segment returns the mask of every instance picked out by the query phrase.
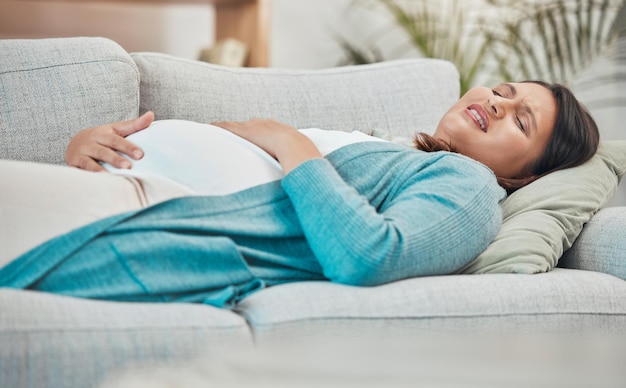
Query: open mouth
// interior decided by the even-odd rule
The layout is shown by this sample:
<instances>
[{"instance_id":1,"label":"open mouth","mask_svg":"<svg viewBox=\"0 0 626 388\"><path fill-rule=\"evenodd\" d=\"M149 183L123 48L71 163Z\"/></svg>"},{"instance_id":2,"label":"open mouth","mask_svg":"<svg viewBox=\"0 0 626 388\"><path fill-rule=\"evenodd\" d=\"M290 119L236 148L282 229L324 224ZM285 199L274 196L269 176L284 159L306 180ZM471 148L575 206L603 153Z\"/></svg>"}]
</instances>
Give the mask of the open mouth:
<instances>
[{"instance_id":1,"label":"open mouth","mask_svg":"<svg viewBox=\"0 0 626 388\"><path fill-rule=\"evenodd\" d=\"M475 120L475 121L482 131L486 133L489 126L489 119L483 107L478 104L472 104L467 108L470 113Z\"/></svg>"}]
</instances>

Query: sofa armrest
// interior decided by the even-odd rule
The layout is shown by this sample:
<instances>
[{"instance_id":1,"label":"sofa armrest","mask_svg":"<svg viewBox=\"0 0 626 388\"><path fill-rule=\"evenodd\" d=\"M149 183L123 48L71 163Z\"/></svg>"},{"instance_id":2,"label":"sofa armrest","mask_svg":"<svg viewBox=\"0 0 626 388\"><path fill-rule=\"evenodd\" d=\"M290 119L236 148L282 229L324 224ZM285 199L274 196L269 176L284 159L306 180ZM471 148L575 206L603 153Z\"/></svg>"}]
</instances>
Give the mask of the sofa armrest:
<instances>
[{"instance_id":1,"label":"sofa armrest","mask_svg":"<svg viewBox=\"0 0 626 388\"><path fill-rule=\"evenodd\" d=\"M137 68L127 52L116 43L105 38L80 37L74 38L39 39L0 39L0 159L8 159L63 164L66 146L73 135L79 130L99 125L136 117L139 109L139 74Z\"/></svg>"},{"instance_id":2,"label":"sofa armrest","mask_svg":"<svg viewBox=\"0 0 626 388\"><path fill-rule=\"evenodd\" d=\"M581 233L573 245L563 256L559 261L558 267L595 271L610 274L626 280L626 206L610 207L600 210L584 227Z\"/></svg>"}]
</instances>

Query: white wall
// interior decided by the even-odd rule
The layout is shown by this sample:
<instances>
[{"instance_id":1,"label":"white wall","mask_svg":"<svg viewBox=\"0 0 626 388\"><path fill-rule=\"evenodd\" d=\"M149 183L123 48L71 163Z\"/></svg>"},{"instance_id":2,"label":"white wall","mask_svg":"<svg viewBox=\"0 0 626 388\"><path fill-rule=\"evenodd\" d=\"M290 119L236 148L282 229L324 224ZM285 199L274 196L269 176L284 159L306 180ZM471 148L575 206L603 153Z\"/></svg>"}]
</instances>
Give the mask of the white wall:
<instances>
[{"instance_id":1,"label":"white wall","mask_svg":"<svg viewBox=\"0 0 626 388\"><path fill-rule=\"evenodd\" d=\"M210 46L214 40L213 25L214 15L213 8L208 5L153 5L149 4L92 2L87 3L55 1L18 1L2 0L0 4L0 38L31 38L81 36L103 36L113 39L128 51L157 51L188 58L197 58L200 49Z\"/></svg>"},{"instance_id":2,"label":"white wall","mask_svg":"<svg viewBox=\"0 0 626 388\"><path fill-rule=\"evenodd\" d=\"M364 45L380 35L381 29L387 28L388 20L386 16L380 15L362 7L354 7L355 0L272 0L273 7L272 14L273 19L271 61L273 67L288 68L323 68L334 67L344 62L345 56L338 37L347 39L352 43L356 42ZM390 46L394 48L402 43L394 42ZM397 38L399 34L391 34L391 38Z\"/></svg>"},{"instance_id":3,"label":"white wall","mask_svg":"<svg viewBox=\"0 0 626 388\"><path fill-rule=\"evenodd\" d=\"M5 0L0 0L0 38L34 38L76 36L103 36L113 39L128 51L156 51L192 59L198 58L200 51L214 43L214 11L211 5L161 5L137 3L84 2ZM272 67L289 68L321 68L337 66L344 54L336 41L335 35L357 37L372 27L372 15L365 12L346 12L353 0L272 0L271 21L270 63Z\"/></svg>"},{"instance_id":4,"label":"white wall","mask_svg":"<svg viewBox=\"0 0 626 388\"><path fill-rule=\"evenodd\" d=\"M346 8L352 0L272 0L271 63L273 67L288 68L322 68L336 66L342 56L342 52L334 37L335 33L345 33L346 26L343 20L346 16Z\"/></svg>"},{"instance_id":5,"label":"white wall","mask_svg":"<svg viewBox=\"0 0 626 388\"><path fill-rule=\"evenodd\" d=\"M192 59L198 58L200 51L214 43L214 11L211 5L161 5L137 3L77 2L51 1L0 0L0 38L33 38L79 36L103 36L113 39L128 51L156 51ZM332 36L332 31L343 27L344 10L351 0L272 0L272 18L270 63L275 67L292 68L316 68L336 66L343 53Z\"/></svg>"}]
</instances>

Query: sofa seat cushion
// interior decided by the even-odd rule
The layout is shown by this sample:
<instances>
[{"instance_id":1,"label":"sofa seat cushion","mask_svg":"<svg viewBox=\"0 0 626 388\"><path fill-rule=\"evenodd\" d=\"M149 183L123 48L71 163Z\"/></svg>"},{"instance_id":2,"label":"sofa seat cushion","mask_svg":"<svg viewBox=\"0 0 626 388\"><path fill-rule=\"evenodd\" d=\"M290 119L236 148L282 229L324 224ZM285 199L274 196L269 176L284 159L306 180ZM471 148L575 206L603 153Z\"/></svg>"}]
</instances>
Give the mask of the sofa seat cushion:
<instances>
[{"instance_id":1,"label":"sofa seat cushion","mask_svg":"<svg viewBox=\"0 0 626 388\"><path fill-rule=\"evenodd\" d=\"M139 104L139 73L130 56L115 42L102 38L63 38L26 40L14 39L0 40L0 116L0 158L59 164L63 164L66 146L73 135L81 129L137 117Z\"/></svg>"},{"instance_id":2,"label":"sofa seat cushion","mask_svg":"<svg viewBox=\"0 0 626 388\"><path fill-rule=\"evenodd\" d=\"M327 336L356 337L380 336L403 338L427 333L516 334L541 332L574 333L623 334L626 326L626 282L609 275L587 271L556 268L551 272L534 275L510 274L461 275L415 278L377 287L364 288L319 282L287 284L266 289L243 300L236 310L246 317L253 329L257 345L283 339L302 339Z\"/></svg>"},{"instance_id":3,"label":"sofa seat cushion","mask_svg":"<svg viewBox=\"0 0 626 388\"><path fill-rule=\"evenodd\" d=\"M255 118L273 118L300 128L316 127L329 130L360 131L367 132L376 128L391 132L395 135L412 136L416 131L433 132L439 120L459 96L458 72L450 62L432 59L417 59L386 62L364 66L356 66L311 70L295 70L264 68L230 68L153 53L132 53L141 74L141 111L154 110L157 119L181 119L206 123L218 120L240 121Z\"/></svg>"},{"instance_id":4,"label":"sofa seat cushion","mask_svg":"<svg viewBox=\"0 0 626 388\"><path fill-rule=\"evenodd\" d=\"M230 311L199 304L169 304L123 303L87 300L31 291L0 289L0 345L0 387L83 387L94 386L95 381L107 378L111 373L156 362L179 361L192 358L209 351L217 351L240 347L246 349L252 347L252 337L248 326L243 318Z\"/></svg>"}]
</instances>

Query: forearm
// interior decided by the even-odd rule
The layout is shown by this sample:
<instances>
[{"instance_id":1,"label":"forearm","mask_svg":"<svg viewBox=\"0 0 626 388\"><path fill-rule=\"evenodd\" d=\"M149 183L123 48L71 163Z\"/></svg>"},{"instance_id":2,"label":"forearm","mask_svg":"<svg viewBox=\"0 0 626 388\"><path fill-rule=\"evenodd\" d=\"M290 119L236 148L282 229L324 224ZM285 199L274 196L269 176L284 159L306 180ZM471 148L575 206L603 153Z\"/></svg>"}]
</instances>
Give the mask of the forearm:
<instances>
[{"instance_id":1,"label":"forearm","mask_svg":"<svg viewBox=\"0 0 626 388\"><path fill-rule=\"evenodd\" d=\"M400 241L401 237L396 225L377 212L373 206L352 187L344 182L328 161L320 159L304 163L283 179L283 187L290 197L309 243L324 270L324 275L335 282L359 285L371 285L385 282L397 277L396 271L405 247Z\"/></svg>"},{"instance_id":2,"label":"forearm","mask_svg":"<svg viewBox=\"0 0 626 388\"><path fill-rule=\"evenodd\" d=\"M285 175L289 174L294 169L304 162L316 158L322 158L322 155L315 145L304 135L298 132L293 132L285 135L293 139L285 139L285 144L289 144L289 146L281 148L276 154L276 158L281 166Z\"/></svg>"},{"instance_id":3,"label":"forearm","mask_svg":"<svg viewBox=\"0 0 626 388\"><path fill-rule=\"evenodd\" d=\"M408 277L438 275L453 272L469 262L485 248L497 233L501 220L498 202L502 195L492 175L484 167L466 166L458 163L458 159L449 158L436 162L441 168L432 166L433 157L420 167L420 159L409 157L400 165L394 160L367 159L376 164L359 164L358 160L342 165L342 175L326 160L312 160L302 164L283 179L282 184L294 207L307 239L324 271L324 275L335 282L359 285L377 285ZM375 197L367 198L344 180L346 171L355 171L349 181Z\"/></svg>"},{"instance_id":4,"label":"forearm","mask_svg":"<svg viewBox=\"0 0 626 388\"><path fill-rule=\"evenodd\" d=\"M225 129L249 141L262 149L278 161L285 175L302 163L308 160L322 157L320 152L311 140L291 126L271 119L256 119L245 122L214 122L212 124Z\"/></svg>"}]
</instances>

